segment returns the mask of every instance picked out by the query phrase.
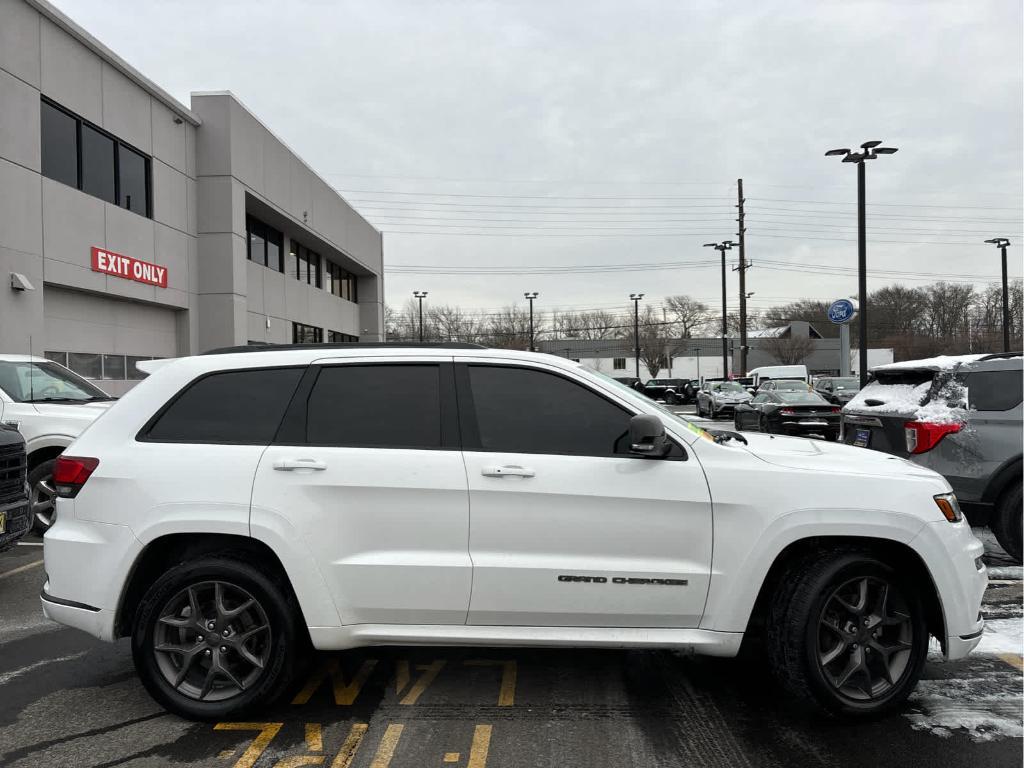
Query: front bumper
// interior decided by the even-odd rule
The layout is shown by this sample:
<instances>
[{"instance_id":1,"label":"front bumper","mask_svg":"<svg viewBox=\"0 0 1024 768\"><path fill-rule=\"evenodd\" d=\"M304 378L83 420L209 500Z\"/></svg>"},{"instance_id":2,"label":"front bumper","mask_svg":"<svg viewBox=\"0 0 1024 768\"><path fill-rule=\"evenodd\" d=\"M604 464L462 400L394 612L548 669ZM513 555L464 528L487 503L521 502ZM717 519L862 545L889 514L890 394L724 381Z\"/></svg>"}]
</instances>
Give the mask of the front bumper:
<instances>
[{"instance_id":1,"label":"front bumper","mask_svg":"<svg viewBox=\"0 0 1024 768\"><path fill-rule=\"evenodd\" d=\"M923 557L937 589L942 609L946 635L943 644L944 654L947 659L954 660L967 656L981 641L984 623L981 613L981 604L988 585L988 572L981 559L985 545L975 537L966 521L953 524L942 520L925 525L910 544Z\"/></svg>"},{"instance_id":2,"label":"front bumper","mask_svg":"<svg viewBox=\"0 0 1024 768\"><path fill-rule=\"evenodd\" d=\"M32 522L30 510L27 498L12 503L0 504L0 511L5 517L4 531L0 536L0 552L12 547L30 531Z\"/></svg>"}]
</instances>

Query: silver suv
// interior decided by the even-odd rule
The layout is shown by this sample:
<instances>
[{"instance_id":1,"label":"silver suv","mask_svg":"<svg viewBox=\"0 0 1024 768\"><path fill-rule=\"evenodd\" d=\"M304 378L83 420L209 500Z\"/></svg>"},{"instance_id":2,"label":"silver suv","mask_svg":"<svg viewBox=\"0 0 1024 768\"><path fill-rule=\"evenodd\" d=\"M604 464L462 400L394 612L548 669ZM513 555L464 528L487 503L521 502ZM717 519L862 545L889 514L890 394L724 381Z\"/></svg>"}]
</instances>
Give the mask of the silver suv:
<instances>
[{"instance_id":1,"label":"silver suv","mask_svg":"<svg viewBox=\"0 0 1024 768\"><path fill-rule=\"evenodd\" d=\"M1022 553L1022 353L938 357L872 368L873 381L843 409L843 443L874 449L903 457L941 473L949 481L972 524L987 523L1006 552L1019 563Z\"/></svg>"}]
</instances>

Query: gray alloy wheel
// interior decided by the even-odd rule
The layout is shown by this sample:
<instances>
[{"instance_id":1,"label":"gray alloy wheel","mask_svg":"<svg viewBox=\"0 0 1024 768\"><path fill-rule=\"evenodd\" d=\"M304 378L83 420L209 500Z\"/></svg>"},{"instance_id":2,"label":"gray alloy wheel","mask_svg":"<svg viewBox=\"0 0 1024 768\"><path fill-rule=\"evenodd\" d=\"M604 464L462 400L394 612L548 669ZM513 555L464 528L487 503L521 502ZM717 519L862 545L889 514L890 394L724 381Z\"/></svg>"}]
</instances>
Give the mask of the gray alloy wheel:
<instances>
[{"instance_id":1,"label":"gray alloy wheel","mask_svg":"<svg viewBox=\"0 0 1024 768\"><path fill-rule=\"evenodd\" d=\"M180 590L161 607L152 640L158 670L169 685L181 694L195 701L214 702L229 699L245 691L258 681L269 661L271 642L271 627L265 610L249 592L236 585L221 581L202 581Z\"/></svg>"},{"instance_id":2,"label":"gray alloy wheel","mask_svg":"<svg viewBox=\"0 0 1024 768\"><path fill-rule=\"evenodd\" d=\"M839 696L860 703L866 703L886 697L902 678L910 663L914 629L908 604L898 589L882 578L864 575L845 582L833 591L825 601L818 620L817 643L818 664L825 680Z\"/></svg>"},{"instance_id":3,"label":"gray alloy wheel","mask_svg":"<svg viewBox=\"0 0 1024 768\"><path fill-rule=\"evenodd\" d=\"M55 522L56 506L55 508L56 494L53 484L52 474L55 461L51 460L40 464L30 472L27 479L30 487L30 510L34 529L41 534L46 532Z\"/></svg>"}]
</instances>

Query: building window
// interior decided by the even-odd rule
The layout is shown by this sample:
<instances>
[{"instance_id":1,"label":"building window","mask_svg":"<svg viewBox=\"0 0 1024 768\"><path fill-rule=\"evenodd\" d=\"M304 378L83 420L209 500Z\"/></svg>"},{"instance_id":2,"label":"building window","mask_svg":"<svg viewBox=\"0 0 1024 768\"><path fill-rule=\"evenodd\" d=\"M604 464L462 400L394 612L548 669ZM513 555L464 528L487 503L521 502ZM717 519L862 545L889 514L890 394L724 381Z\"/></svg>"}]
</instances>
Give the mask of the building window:
<instances>
[{"instance_id":1,"label":"building window","mask_svg":"<svg viewBox=\"0 0 1024 768\"><path fill-rule=\"evenodd\" d=\"M130 356L115 354L48 351L43 354L47 359L66 367L84 378L96 380L122 380L136 381L146 378L147 374L136 367L136 362L158 359L150 356Z\"/></svg>"},{"instance_id":2,"label":"building window","mask_svg":"<svg viewBox=\"0 0 1024 768\"><path fill-rule=\"evenodd\" d=\"M331 330L328 330L328 341L331 343L356 343L360 340L358 336L353 335Z\"/></svg>"},{"instance_id":3,"label":"building window","mask_svg":"<svg viewBox=\"0 0 1024 768\"><path fill-rule=\"evenodd\" d=\"M626 364L625 358L613 358L613 370L625 370Z\"/></svg>"},{"instance_id":4,"label":"building window","mask_svg":"<svg viewBox=\"0 0 1024 768\"><path fill-rule=\"evenodd\" d=\"M325 281L324 288L332 294L348 301L357 302L356 287L356 276L330 261L325 261Z\"/></svg>"},{"instance_id":5,"label":"building window","mask_svg":"<svg viewBox=\"0 0 1024 768\"><path fill-rule=\"evenodd\" d=\"M283 244L283 236L281 232L251 216L247 216L246 222L247 230L247 258L256 263L284 273Z\"/></svg>"},{"instance_id":6,"label":"building window","mask_svg":"<svg viewBox=\"0 0 1024 768\"><path fill-rule=\"evenodd\" d=\"M300 281L316 287L321 287L321 258L319 254L310 250L292 239L291 244L290 255L293 265L293 276Z\"/></svg>"},{"instance_id":7,"label":"building window","mask_svg":"<svg viewBox=\"0 0 1024 768\"><path fill-rule=\"evenodd\" d=\"M322 343L323 339L323 330L322 328L295 322L293 325L293 343L298 344Z\"/></svg>"},{"instance_id":8,"label":"building window","mask_svg":"<svg viewBox=\"0 0 1024 768\"><path fill-rule=\"evenodd\" d=\"M147 217L152 217L150 186L150 158L120 141L115 137L44 98L41 102L41 147L43 175L106 201Z\"/></svg>"}]
</instances>

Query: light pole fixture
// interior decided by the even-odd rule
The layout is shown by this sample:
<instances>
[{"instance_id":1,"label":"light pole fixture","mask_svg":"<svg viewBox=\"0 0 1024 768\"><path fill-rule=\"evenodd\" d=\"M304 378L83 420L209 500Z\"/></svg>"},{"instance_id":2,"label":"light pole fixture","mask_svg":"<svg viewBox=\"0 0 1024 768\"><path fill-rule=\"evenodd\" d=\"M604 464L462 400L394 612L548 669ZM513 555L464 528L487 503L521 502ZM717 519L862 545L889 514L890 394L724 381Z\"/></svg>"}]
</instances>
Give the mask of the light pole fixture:
<instances>
[{"instance_id":1,"label":"light pole fixture","mask_svg":"<svg viewBox=\"0 0 1024 768\"><path fill-rule=\"evenodd\" d=\"M723 378L727 379L729 375L729 367L728 360L729 356L728 343L727 299L726 286L726 258L725 253L736 244L731 241L727 240L720 243L706 243L703 247L711 247L719 250L721 255L722 281L722 344Z\"/></svg>"},{"instance_id":2,"label":"light pole fixture","mask_svg":"<svg viewBox=\"0 0 1024 768\"><path fill-rule=\"evenodd\" d=\"M414 291L413 296L419 301L419 342L423 343L424 339L423 312L423 300L429 293L425 291Z\"/></svg>"},{"instance_id":3,"label":"light pole fixture","mask_svg":"<svg viewBox=\"0 0 1024 768\"><path fill-rule=\"evenodd\" d=\"M859 342L859 373L860 387L864 388L867 383L867 350L868 346L867 331L867 290L866 267L866 239L865 162L878 156L892 154L898 150L894 147L881 147L882 140L871 140L860 145L860 151L854 151L848 148L829 150L825 156L843 156L843 163L853 163L857 164L858 194L858 284Z\"/></svg>"},{"instance_id":4,"label":"light pole fixture","mask_svg":"<svg viewBox=\"0 0 1024 768\"><path fill-rule=\"evenodd\" d=\"M535 292L525 292L524 297L529 301L529 351L535 351L534 318L533 303L539 294Z\"/></svg>"},{"instance_id":5,"label":"light pole fixture","mask_svg":"<svg viewBox=\"0 0 1024 768\"><path fill-rule=\"evenodd\" d=\"M638 304L644 297L644 293L631 293L630 300L634 302L634 344L636 377L639 379L640 367L639 325L638 314Z\"/></svg>"},{"instance_id":6,"label":"light pole fixture","mask_svg":"<svg viewBox=\"0 0 1024 768\"><path fill-rule=\"evenodd\" d=\"M1008 288L1007 265L1007 255L1006 250L1010 243L1009 239L1002 237L985 240L986 243L994 245L1001 250L1002 273L1002 320L1003 352L1006 353L1010 352L1010 332Z\"/></svg>"}]
</instances>

